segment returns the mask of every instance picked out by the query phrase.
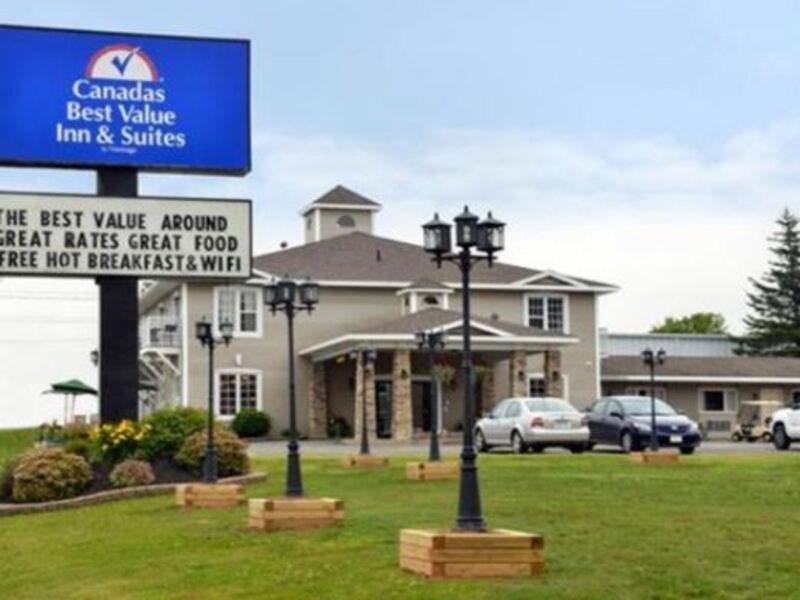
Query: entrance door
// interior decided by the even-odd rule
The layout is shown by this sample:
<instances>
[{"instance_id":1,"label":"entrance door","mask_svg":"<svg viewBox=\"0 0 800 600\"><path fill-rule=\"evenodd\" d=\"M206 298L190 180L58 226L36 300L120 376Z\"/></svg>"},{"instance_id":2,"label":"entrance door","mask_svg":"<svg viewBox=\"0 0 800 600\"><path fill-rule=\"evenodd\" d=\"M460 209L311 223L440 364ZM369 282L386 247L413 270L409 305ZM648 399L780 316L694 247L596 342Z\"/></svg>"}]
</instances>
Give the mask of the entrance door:
<instances>
[{"instance_id":1,"label":"entrance door","mask_svg":"<svg viewBox=\"0 0 800 600\"><path fill-rule=\"evenodd\" d=\"M430 381L414 381L412 384L412 407L413 411L412 418L412 426L414 431L431 432L431 412L432 386Z\"/></svg>"},{"instance_id":2,"label":"entrance door","mask_svg":"<svg viewBox=\"0 0 800 600\"><path fill-rule=\"evenodd\" d=\"M392 392L392 382L388 380L386 381L375 381L375 388L376 416L376 435L380 438L391 438L392 432L392 415L393 411Z\"/></svg>"}]
</instances>

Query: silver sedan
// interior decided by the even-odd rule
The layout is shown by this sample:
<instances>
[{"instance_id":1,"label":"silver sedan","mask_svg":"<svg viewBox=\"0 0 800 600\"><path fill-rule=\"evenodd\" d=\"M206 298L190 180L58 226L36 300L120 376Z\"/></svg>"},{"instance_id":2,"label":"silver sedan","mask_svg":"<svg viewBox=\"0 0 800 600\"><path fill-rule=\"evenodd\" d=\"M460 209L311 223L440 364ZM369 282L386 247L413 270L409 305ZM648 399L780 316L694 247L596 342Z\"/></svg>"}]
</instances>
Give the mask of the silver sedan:
<instances>
[{"instance_id":1,"label":"silver sedan","mask_svg":"<svg viewBox=\"0 0 800 600\"><path fill-rule=\"evenodd\" d=\"M475 430L476 445L479 452L485 452L496 446L510 446L515 453L523 453L527 451L540 452L546 447L558 446L567 448L574 453L582 453L589 445L589 432L586 417L565 400L559 398L543 397L541 398L510 398L502 401L486 416L477 422Z\"/></svg>"}]
</instances>

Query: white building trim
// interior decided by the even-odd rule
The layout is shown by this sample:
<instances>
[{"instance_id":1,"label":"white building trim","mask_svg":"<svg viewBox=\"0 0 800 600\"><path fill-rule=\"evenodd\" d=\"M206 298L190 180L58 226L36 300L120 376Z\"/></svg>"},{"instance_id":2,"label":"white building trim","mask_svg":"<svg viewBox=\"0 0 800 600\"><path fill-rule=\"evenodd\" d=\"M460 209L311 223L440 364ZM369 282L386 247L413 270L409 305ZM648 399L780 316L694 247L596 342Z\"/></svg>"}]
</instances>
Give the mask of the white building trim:
<instances>
[{"instance_id":1,"label":"white building trim","mask_svg":"<svg viewBox=\"0 0 800 600\"><path fill-rule=\"evenodd\" d=\"M740 376L710 376L656 375L656 383L686 383L753 384L800 384L800 377L762 377ZM603 375L601 379L605 382L650 382L650 375Z\"/></svg>"}]
</instances>

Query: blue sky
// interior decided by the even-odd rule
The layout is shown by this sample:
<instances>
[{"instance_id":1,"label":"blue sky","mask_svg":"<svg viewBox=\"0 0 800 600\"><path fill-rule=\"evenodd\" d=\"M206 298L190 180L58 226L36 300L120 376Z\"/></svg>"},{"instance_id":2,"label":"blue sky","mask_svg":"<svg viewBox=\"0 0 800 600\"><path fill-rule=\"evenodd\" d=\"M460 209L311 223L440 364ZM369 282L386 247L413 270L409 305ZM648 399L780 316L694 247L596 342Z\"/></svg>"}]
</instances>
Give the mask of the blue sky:
<instances>
[{"instance_id":1,"label":"blue sky","mask_svg":"<svg viewBox=\"0 0 800 600\"><path fill-rule=\"evenodd\" d=\"M622 288L601 302L600 322L612 330L641 331L667 316L707 309L723 313L739 332L749 277L761 274L767 262L765 240L783 206L800 211L800 2L686 2L361 1L173 2L168 0L131 2L4 0L0 6L0 23L251 38L252 42L254 170L246 179L143 175L140 193L254 198L256 250L263 251L302 241L298 208L340 182L385 204L377 223L377 233L418 242L421 224L435 209L452 216L467 202L475 211L491 210L509 223L506 261L608 281ZM91 281L5 279L0 279L0 364L15 364L14 383L27 373L32 383L19 397L33 401L48 380L77 374L91 381L96 376L86 357L96 342L96 294ZM0 189L94 192L93 174L0 168ZM31 421L24 402L0 406L0 423ZM62 360L41 366L43 347L63 348ZM10 389L12 373L0 369L0 389ZM55 316L51 296L67 295Z\"/></svg>"}]
</instances>

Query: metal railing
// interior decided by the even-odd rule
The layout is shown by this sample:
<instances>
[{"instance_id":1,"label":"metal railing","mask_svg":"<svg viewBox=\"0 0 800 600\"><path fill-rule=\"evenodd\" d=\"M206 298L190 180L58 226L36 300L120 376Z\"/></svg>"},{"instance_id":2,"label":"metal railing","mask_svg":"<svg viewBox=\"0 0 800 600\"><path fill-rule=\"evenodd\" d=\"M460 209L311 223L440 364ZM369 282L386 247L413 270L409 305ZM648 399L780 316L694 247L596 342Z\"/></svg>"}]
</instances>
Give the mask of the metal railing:
<instances>
[{"instance_id":1,"label":"metal railing","mask_svg":"<svg viewBox=\"0 0 800 600\"><path fill-rule=\"evenodd\" d=\"M139 334L140 348L171 348L176 349L180 347L181 338L179 322L177 316L167 315L141 317L139 324Z\"/></svg>"}]
</instances>

